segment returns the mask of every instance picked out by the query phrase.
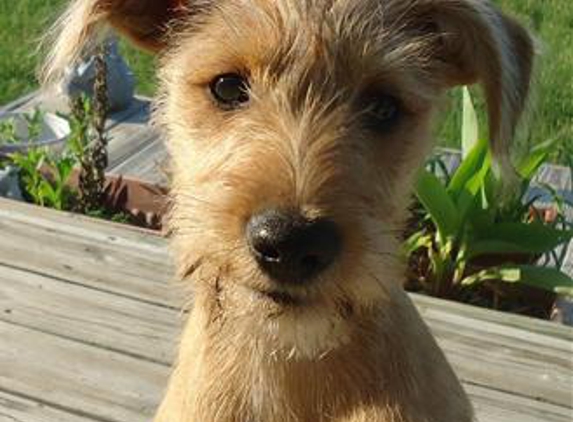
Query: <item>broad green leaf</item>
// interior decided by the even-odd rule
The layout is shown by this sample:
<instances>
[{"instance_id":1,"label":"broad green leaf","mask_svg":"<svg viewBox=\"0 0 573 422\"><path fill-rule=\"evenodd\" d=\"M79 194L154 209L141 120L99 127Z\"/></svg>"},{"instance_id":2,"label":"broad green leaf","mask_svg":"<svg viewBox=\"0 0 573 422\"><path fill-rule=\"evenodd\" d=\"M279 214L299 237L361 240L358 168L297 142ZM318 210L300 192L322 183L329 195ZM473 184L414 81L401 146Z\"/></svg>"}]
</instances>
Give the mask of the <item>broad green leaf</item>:
<instances>
[{"instance_id":1,"label":"broad green leaf","mask_svg":"<svg viewBox=\"0 0 573 422\"><path fill-rule=\"evenodd\" d=\"M558 143L556 139L554 139L536 145L528 151L528 155L520 159L516 167L516 169L519 175L525 179L529 180L534 176L537 171L546 160L549 155L554 151Z\"/></svg>"},{"instance_id":2,"label":"broad green leaf","mask_svg":"<svg viewBox=\"0 0 573 422\"><path fill-rule=\"evenodd\" d=\"M484 209L476 206L469 209L466 216L467 223L467 230L470 231L473 238L480 238L478 235L482 230L487 229L493 224L495 223L495 210L491 209Z\"/></svg>"},{"instance_id":3,"label":"broad green leaf","mask_svg":"<svg viewBox=\"0 0 573 422\"><path fill-rule=\"evenodd\" d=\"M463 160L458 168L452 177L447 190L456 198L462 190L466 187L466 185L483 167L488 165L488 156L489 154L487 141L479 139L467 156Z\"/></svg>"},{"instance_id":4,"label":"broad green leaf","mask_svg":"<svg viewBox=\"0 0 573 422\"><path fill-rule=\"evenodd\" d=\"M42 196L43 196L45 202L47 200L51 203L52 203L56 201L56 192L52 185L47 181L43 180L39 187L39 191Z\"/></svg>"},{"instance_id":5,"label":"broad green leaf","mask_svg":"<svg viewBox=\"0 0 573 422\"><path fill-rule=\"evenodd\" d=\"M486 177L490 171L492 162L490 153L486 153L482 166L478 170L472 177L471 176L465 185L465 188L475 195L483 189L484 189Z\"/></svg>"},{"instance_id":6,"label":"broad green leaf","mask_svg":"<svg viewBox=\"0 0 573 422\"><path fill-rule=\"evenodd\" d=\"M481 208L481 204L478 197L472 194L466 190L463 190L458 197L455 203L460 217L460 224L465 226L468 222L473 225L472 215L473 216L480 212Z\"/></svg>"},{"instance_id":7,"label":"broad green leaf","mask_svg":"<svg viewBox=\"0 0 573 422\"><path fill-rule=\"evenodd\" d=\"M517 172L522 178L527 179L531 179L540 166L546 161L548 154L546 151L539 151L536 153L531 153L520 162L516 167Z\"/></svg>"},{"instance_id":8,"label":"broad green leaf","mask_svg":"<svg viewBox=\"0 0 573 422\"><path fill-rule=\"evenodd\" d=\"M75 160L71 157L62 157L56 161L55 166L57 170L57 175L58 183L63 185L67 182L72 172L73 168L75 164Z\"/></svg>"},{"instance_id":9,"label":"broad green leaf","mask_svg":"<svg viewBox=\"0 0 573 422\"><path fill-rule=\"evenodd\" d=\"M460 225L460 218L458 212L454 203L450 197L446 189L435 175L423 169L418 178L416 185L416 195L435 224L442 239L456 236Z\"/></svg>"},{"instance_id":10,"label":"broad green leaf","mask_svg":"<svg viewBox=\"0 0 573 422\"><path fill-rule=\"evenodd\" d=\"M462 157L465 159L478 141L479 133L479 129L477 116L468 87L464 85L463 89L462 124L462 131L461 135L462 143Z\"/></svg>"},{"instance_id":11,"label":"broad green leaf","mask_svg":"<svg viewBox=\"0 0 573 422\"><path fill-rule=\"evenodd\" d=\"M485 188L486 178L491 168L491 159L488 153L483 166L472 176L468 180L455 199L458 211L459 211L461 221L465 223L468 218L478 210L484 206L484 202L483 197Z\"/></svg>"},{"instance_id":12,"label":"broad green leaf","mask_svg":"<svg viewBox=\"0 0 573 422\"><path fill-rule=\"evenodd\" d=\"M492 280L499 280L507 282L518 282L521 277L521 273L517 268L507 267L508 268L500 267L492 267L478 272L464 278L461 283L462 286L470 286L481 283L485 281Z\"/></svg>"},{"instance_id":13,"label":"broad green leaf","mask_svg":"<svg viewBox=\"0 0 573 422\"><path fill-rule=\"evenodd\" d=\"M462 285L470 285L488 280L498 280L509 283L521 283L553 292L560 291L568 291L573 289L573 279L558 269L545 267L541 267L530 265L517 265L515 266L506 266L496 267L484 270L466 278L462 281Z\"/></svg>"},{"instance_id":14,"label":"broad green leaf","mask_svg":"<svg viewBox=\"0 0 573 422\"><path fill-rule=\"evenodd\" d=\"M537 249L531 248L526 244L517 244L515 243L497 240L481 240L483 241L469 242L467 249L467 257L469 259L484 255L515 254L533 254L540 253Z\"/></svg>"},{"instance_id":15,"label":"broad green leaf","mask_svg":"<svg viewBox=\"0 0 573 422\"><path fill-rule=\"evenodd\" d=\"M495 178L494 172L490 170L487 174L484 179L482 192L481 194L482 204L482 208L487 209L492 208L491 206L497 203L497 197L496 193L499 192L499 188Z\"/></svg>"},{"instance_id":16,"label":"broad green leaf","mask_svg":"<svg viewBox=\"0 0 573 422\"><path fill-rule=\"evenodd\" d=\"M535 253L542 253L550 251L559 245L573 239L573 230L562 230L539 222L529 223L509 222L511 223L501 223L492 225L475 233L479 240L490 241L499 241L518 245L528 251Z\"/></svg>"}]
</instances>

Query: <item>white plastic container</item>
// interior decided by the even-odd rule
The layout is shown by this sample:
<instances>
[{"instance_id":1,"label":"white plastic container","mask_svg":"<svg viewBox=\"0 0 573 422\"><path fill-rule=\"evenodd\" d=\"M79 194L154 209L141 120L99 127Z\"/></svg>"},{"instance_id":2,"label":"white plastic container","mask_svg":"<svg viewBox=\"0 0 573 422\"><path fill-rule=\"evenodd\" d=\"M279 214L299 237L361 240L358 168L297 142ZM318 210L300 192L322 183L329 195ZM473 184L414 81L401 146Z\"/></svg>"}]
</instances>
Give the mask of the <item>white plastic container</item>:
<instances>
[{"instance_id":1,"label":"white plastic container","mask_svg":"<svg viewBox=\"0 0 573 422\"><path fill-rule=\"evenodd\" d=\"M56 149L61 147L70 133L70 128L67 120L52 113L47 113L43 115L39 136L35 139L31 141L28 131L28 123L24 117L24 113L17 112L15 113L7 113L0 116L0 121L10 121L14 122L16 135L21 142L15 143L8 143L3 140L0 133L0 156L5 156L14 152L24 152L33 147L48 147Z\"/></svg>"}]
</instances>

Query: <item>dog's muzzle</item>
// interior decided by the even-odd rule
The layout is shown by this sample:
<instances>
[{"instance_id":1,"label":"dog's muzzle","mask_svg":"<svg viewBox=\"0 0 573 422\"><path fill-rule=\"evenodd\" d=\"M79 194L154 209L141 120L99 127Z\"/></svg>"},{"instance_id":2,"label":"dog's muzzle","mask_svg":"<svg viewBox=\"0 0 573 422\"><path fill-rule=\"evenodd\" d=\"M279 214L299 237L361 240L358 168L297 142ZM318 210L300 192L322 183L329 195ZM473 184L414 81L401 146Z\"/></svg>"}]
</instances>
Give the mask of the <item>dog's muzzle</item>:
<instances>
[{"instance_id":1,"label":"dog's muzzle","mask_svg":"<svg viewBox=\"0 0 573 422\"><path fill-rule=\"evenodd\" d=\"M251 252L261 269L274 280L281 283L296 284L300 285L306 283L314 278L332 264L339 253L341 248L341 237L337 225L331 220L324 218L308 219L298 213L281 210L272 209L253 215L246 225L246 236Z\"/></svg>"}]
</instances>

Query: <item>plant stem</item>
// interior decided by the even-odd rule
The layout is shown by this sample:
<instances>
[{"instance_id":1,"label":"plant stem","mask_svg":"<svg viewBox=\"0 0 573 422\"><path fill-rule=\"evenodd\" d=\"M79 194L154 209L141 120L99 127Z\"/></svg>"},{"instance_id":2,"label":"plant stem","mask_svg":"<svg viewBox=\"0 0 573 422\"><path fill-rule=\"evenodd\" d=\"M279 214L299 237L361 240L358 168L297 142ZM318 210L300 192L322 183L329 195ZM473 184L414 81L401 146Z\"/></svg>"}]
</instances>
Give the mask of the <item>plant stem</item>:
<instances>
[{"instance_id":1,"label":"plant stem","mask_svg":"<svg viewBox=\"0 0 573 422\"><path fill-rule=\"evenodd\" d=\"M93 112L90 118L90 124L93 130L93 137L83 157L81 164L81 171L79 179L80 201L80 207L83 212L95 209L102 205L105 200L105 170L108 164L107 145L107 139L105 133L105 124L108 112L107 83L107 74L106 57L107 49L104 42L98 48L95 57L95 74L93 102Z\"/></svg>"}]
</instances>

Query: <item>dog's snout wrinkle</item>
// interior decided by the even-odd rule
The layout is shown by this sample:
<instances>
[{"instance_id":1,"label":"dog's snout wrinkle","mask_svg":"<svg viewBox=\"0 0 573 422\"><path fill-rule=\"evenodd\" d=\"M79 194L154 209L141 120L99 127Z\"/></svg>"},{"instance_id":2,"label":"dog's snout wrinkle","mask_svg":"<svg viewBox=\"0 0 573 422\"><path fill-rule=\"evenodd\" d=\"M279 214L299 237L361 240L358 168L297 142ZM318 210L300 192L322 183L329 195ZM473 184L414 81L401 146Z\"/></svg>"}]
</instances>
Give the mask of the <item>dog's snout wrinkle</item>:
<instances>
[{"instance_id":1,"label":"dog's snout wrinkle","mask_svg":"<svg viewBox=\"0 0 573 422\"><path fill-rule=\"evenodd\" d=\"M272 209L253 215L247 224L246 233L248 243L251 251L260 268L272 278L280 283L300 284L305 283L313 278L332 264L341 249L341 238L337 225L331 220L324 218L308 219L298 213Z\"/></svg>"}]
</instances>

